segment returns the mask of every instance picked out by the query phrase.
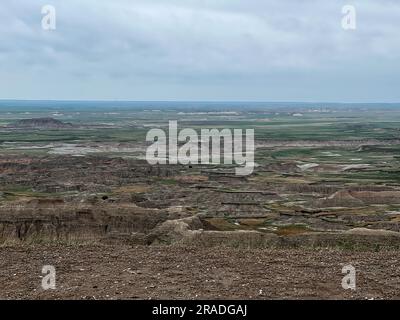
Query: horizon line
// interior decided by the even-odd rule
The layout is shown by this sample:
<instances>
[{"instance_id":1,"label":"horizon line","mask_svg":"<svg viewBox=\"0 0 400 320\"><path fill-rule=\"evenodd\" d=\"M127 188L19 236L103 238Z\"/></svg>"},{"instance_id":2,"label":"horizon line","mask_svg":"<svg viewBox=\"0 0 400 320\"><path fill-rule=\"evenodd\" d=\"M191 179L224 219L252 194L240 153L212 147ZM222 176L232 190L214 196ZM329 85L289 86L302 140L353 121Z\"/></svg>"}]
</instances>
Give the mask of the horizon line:
<instances>
[{"instance_id":1,"label":"horizon line","mask_svg":"<svg viewBox=\"0 0 400 320\"><path fill-rule=\"evenodd\" d=\"M295 103L314 104L320 103L323 104L400 104L400 102L385 102L381 101L363 102L337 101L288 101L280 100L276 101L260 100L141 100L119 99L4 99L0 98L0 102L62 102L118 102L127 103L131 102L138 103L147 103L145 102L158 103L172 102L179 103L286 103L291 104Z\"/></svg>"}]
</instances>

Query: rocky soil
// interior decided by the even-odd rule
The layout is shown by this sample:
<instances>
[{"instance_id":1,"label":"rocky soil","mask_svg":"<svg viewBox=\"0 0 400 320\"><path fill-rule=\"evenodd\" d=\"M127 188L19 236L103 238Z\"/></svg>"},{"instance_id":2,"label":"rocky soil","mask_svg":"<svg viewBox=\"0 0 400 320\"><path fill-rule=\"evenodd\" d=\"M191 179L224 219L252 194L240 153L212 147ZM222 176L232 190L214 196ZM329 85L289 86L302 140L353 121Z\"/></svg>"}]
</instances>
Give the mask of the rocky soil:
<instances>
[{"instance_id":1,"label":"rocky soil","mask_svg":"<svg viewBox=\"0 0 400 320\"><path fill-rule=\"evenodd\" d=\"M40 246L0 247L0 299L200 299L371 299L400 299L400 253L396 251L374 251L354 252L343 250L322 249L316 250L278 250L274 249L254 250L244 250L224 248L200 248L169 246ZM41 286L43 265L53 265L56 269L56 289L44 291ZM356 268L356 291L344 290L341 285L343 276L342 267L351 264Z\"/></svg>"}]
</instances>

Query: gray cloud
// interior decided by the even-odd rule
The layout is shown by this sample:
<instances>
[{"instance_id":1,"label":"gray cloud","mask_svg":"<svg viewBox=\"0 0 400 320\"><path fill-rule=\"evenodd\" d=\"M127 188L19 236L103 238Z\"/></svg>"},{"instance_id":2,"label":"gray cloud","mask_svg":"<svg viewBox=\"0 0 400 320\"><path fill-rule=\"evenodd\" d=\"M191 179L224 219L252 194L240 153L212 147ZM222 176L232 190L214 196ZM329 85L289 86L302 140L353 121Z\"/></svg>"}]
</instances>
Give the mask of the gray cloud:
<instances>
[{"instance_id":1,"label":"gray cloud","mask_svg":"<svg viewBox=\"0 0 400 320\"><path fill-rule=\"evenodd\" d=\"M310 0L239 0L68 0L29 1L23 0L3 0L0 10L0 98L99 99L150 99L239 100L376 101L400 101L400 94L396 87L400 77L399 69L400 45L398 38L400 27L400 3L393 0L354 0L350 2L357 8L357 31L344 31L341 27L341 8L348 2L341 0L322 1ZM57 12L57 28L54 32L41 30L41 7L45 4L55 5Z\"/></svg>"}]
</instances>

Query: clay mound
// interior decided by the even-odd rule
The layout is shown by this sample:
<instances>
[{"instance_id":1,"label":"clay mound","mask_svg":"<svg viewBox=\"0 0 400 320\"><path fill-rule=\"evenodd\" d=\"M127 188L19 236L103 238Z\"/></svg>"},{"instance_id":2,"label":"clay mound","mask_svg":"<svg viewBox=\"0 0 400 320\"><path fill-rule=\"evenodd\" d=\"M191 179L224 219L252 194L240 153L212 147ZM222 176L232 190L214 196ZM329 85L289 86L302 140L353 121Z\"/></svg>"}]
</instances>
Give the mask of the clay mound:
<instances>
[{"instance_id":1,"label":"clay mound","mask_svg":"<svg viewBox=\"0 0 400 320\"><path fill-rule=\"evenodd\" d=\"M345 190L341 190L336 192L327 198L330 200L339 200L337 199L344 200L354 200L355 198L351 195L350 191Z\"/></svg>"},{"instance_id":2,"label":"clay mound","mask_svg":"<svg viewBox=\"0 0 400 320\"><path fill-rule=\"evenodd\" d=\"M347 190L342 190L336 192L327 198L324 199L318 202L318 206L325 207L352 207L363 206L364 202L361 200L353 196L353 193Z\"/></svg>"},{"instance_id":3,"label":"clay mound","mask_svg":"<svg viewBox=\"0 0 400 320\"><path fill-rule=\"evenodd\" d=\"M174 220L168 220L163 223L159 225L151 231L147 237L148 244L170 244L182 241L184 239L192 239L196 233L201 232L203 226L201 221L198 217L194 216L192 217Z\"/></svg>"},{"instance_id":4,"label":"clay mound","mask_svg":"<svg viewBox=\"0 0 400 320\"><path fill-rule=\"evenodd\" d=\"M368 204L381 204L396 203L400 203L400 191L352 191L351 194L354 197Z\"/></svg>"},{"instance_id":5,"label":"clay mound","mask_svg":"<svg viewBox=\"0 0 400 320\"><path fill-rule=\"evenodd\" d=\"M247 248L269 248L274 247L278 248L319 247L336 247L352 249L358 248L359 249L396 248L400 248L400 233L386 230L376 230L361 228L357 228L345 231L333 232L311 232L298 234L287 236L281 236L271 233L265 233L252 230L224 231L214 231L199 229L201 222L197 217L193 217L176 220L169 220L161 224L150 233L147 237L147 243L152 244L187 245L201 247L224 247Z\"/></svg>"}]
</instances>

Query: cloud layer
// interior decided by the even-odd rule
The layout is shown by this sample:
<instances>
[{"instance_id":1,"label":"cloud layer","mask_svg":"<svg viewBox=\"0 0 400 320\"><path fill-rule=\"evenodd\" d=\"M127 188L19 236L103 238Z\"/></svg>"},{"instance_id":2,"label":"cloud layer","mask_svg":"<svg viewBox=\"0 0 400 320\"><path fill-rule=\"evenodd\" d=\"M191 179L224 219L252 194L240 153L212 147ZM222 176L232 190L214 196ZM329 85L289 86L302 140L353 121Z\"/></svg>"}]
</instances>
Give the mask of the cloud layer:
<instances>
[{"instance_id":1,"label":"cloud layer","mask_svg":"<svg viewBox=\"0 0 400 320\"><path fill-rule=\"evenodd\" d=\"M350 3L357 9L357 30L345 31L341 26L343 0L320 1L314 0L167 0L49 0L45 1L3 0L0 11L0 98L65 99L196 100L337 101L400 101L400 92L397 88L400 78L400 3L395 0L354 0ZM47 31L41 29L41 7L46 4L54 5L57 15L57 30Z\"/></svg>"}]
</instances>

